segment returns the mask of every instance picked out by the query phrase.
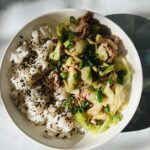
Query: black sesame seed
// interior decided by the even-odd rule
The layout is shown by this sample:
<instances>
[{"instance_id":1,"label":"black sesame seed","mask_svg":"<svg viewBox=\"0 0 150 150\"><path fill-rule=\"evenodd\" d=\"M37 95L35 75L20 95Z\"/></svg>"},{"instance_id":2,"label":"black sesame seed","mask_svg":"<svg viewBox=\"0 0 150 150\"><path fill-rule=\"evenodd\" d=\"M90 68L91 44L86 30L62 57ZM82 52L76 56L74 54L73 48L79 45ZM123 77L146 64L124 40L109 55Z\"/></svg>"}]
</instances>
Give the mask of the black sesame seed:
<instances>
[{"instance_id":1,"label":"black sesame seed","mask_svg":"<svg viewBox=\"0 0 150 150\"><path fill-rule=\"evenodd\" d=\"M57 133L56 136L57 137L61 134L59 133Z\"/></svg>"},{"instance_id":2,"label":"black sesame seed","mask_svg":"<svg viewBox=\"0 0 150 150\"><path fill-rule=\"evenodd\" d=\"M20 82L23 82L23 79L21 79Z\"/></svg>"},{"instance_id":3,"label":"black sesame seed","mask_svg":"<svg viewBox=\"0 0 150 150\"><path fill-rule=\"evenodd\" d=\"M26 94L29 96L31 96L31 92L28 88L26 91Z\"/></svg>"},{"instance_id":4,"label":"black sesame seed","mask_svg":"<svg viewBox=\"0 0 150 150\"><path fill-rule=\"evenodd\" d=\"M18 45L19 46L23 45L22 44L21 40Z\"/></svg>"},{"instance_id":5,"label":"black sesame seed","mask_svg":"<svg viewBox=\"0 0 150 150\"><path fill-rule=\"evenodd\" d=\"M48 131L46 130L43 132L48 133Z\"/></svg>"},{"instance_id":6,"label":"black sesame seed","mask_svg":"<svg viewBox=\"0 0 150 150\"><path fill-rule=\"evenodd\" d=\"M60 118L60 117L58 117L57 119L59 122Z\"/></svg>"},{"instance_id":7,"label":"black sesame seed","mask_svg":"<svg viewBox=\"0 0 150 150\"><path fill-rule=\"evenodd\" d=\"M25 83L23 83L22 86L25 86Z\"/></svg>"},{"instance_id":8,"label":"black sesame seed","mask_svg":"<svg viewBox=\"0 0 150 150\"><path fill-rule=\"evenodd\" d=\"M64 136L63 139L66 139L66 136Z\"/></svg>"}]
</instances>

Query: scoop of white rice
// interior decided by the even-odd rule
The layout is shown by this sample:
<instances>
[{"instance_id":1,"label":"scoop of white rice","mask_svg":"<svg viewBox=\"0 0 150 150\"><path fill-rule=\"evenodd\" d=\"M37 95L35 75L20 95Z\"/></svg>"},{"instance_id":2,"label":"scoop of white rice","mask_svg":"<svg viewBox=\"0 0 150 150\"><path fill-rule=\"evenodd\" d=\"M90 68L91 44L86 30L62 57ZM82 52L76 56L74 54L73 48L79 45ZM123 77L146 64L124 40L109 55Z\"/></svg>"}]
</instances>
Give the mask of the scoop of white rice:
<instances>
[{"instance_id":1,"label":"scoop of white rice","mask_svg":"<svg viewBox=\"0 0 150 150\"><path fill-rule=\"evenodd\" d=\"M27 42L23 42L17 49L12 52L11 59L12 65L10 69L10 80L12 87L12 91L11 96L18 108L26 115L28 119L38 125L44 125L47 135L51 137L59 137L57 138L71 137L74 131L78 131L81 129L73 122L72 115L67 109L59 112L59 110L62 105L63 101L67 96L62 88L57 89L55 92L49 93L45 96L42 92L42 86L33 86L36 76L40 79L40 73L44 73L48 68L48 63L47 58L50 52L56 45L52 40L52 38L56 38L56 36L52 30L48 26L44 26L32 32L31 36ZM35 51L37 56L32 58L30 51ZM55 98L54 103L47 105L47 101L53 102ZM24 59L27 58L27 62L24 65ZM44 43L40 41L44 39ZM29 57L31 60L31 63L28 59Z\"/></svg>"}]
</instances>

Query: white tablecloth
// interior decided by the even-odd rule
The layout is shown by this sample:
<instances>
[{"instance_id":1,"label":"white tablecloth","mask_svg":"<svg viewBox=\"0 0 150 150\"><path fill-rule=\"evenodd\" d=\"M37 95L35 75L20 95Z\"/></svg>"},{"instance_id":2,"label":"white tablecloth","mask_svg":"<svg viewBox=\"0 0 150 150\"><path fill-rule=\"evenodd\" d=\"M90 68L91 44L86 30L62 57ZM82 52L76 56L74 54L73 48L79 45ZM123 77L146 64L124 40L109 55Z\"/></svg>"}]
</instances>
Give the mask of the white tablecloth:
<instances>
[{"instance_id":1,"label":"white tablecloth","mask_svg":"<svg viewBox=\"0 0 150 150\"><path fill-rule=\"evenodd\" d=\"M0 12L0 59L5 48L10 39L24 24L31 20L39 15L52 11L64 8L68 8L72 7L77 8L82 8L91 10L96 11L104 15L119 13L127 13L139 15L150 18L150 10L149 12L150 4L150 0L144 0L140 1L136 0L123 0L125 1L117 0L37 0L30 2L18 2L10 4L6 9ZM0 99L0 149L3 150L46 150L50 149L32 140L22 133L14 124L10 118L7 114ZM121 133L112 140L102 146L94 149L97 150L150 150L150 128L148 128L143 130L132 132Z\"/></svg>"}]
</instances>

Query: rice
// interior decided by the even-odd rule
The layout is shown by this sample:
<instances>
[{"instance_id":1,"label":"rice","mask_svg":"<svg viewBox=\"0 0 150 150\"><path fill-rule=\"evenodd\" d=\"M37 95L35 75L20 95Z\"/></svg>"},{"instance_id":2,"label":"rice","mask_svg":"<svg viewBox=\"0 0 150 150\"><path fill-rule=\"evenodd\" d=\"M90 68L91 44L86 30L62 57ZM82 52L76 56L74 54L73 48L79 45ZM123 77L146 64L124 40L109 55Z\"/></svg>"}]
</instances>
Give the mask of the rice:
<instances>
[{"instance_id":1,"label":"rice","mask_svg":"<svg viewBox=\"0 0 150 150\"><path fill-rule=\"evenodd\" d=\"M12 53L10 60L12 63L9 72L10 83L12 88L10 95L11 95L13 101L21 112L26 115L28 119L37 125L45 126L45 132L48 137L66 138L70 138L74 134L80 133L84 133L83 129L80 128L78 124L74 123L72 114L67 109L62 107L63 101L66 97L65 93L61 87L57 88L54 88L54 84L58 84L56 85L59 86L57 75L53 74L49 70L49 63L48 59L50 51L53 50L56 45L56 43L52 40L57 38L55 34L48 25L40 27L38 30L33 31L28 39L21 42L18 47ZM21 41L23 37L21 35Z\"/></svg>"}]
</instances>

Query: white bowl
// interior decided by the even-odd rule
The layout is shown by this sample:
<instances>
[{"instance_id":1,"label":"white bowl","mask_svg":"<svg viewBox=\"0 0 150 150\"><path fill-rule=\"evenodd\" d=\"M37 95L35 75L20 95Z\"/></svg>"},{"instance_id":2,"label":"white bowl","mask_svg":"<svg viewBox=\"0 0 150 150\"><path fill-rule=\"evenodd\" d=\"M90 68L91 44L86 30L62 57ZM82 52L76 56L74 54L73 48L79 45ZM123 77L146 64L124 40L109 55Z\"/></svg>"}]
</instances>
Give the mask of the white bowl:
<instances>
[{"instance_id":1,"label":"white bowl","mask_svg":"<svg viewBox=\"0 0 150 150\"><path fill-rule=\"evenodd\" d=\"M58 23L71 16L79 17L88 11L85 10L67 9L59 11L50 13L37 18L32 21L22 28L13 39L6 50L1 64L0 87L2 99L6 109L12 119L17 126L27 135L38 142L43 144L54 148L67 149L90 149L98 146L103 144L111 139L123 130L129 122L133 116L138 106L140 100L142 89L143 78L142 77L142 70L140 60L137 52L132 42L123 30L117 25L111 21L107 18L96 13L95 12L94 17L98 19L102 24L104 24L110 28L112 33L119 36L123 42L124 45L127 50L127 58L134 70L132 85L131 95L130 97L129 104L123 113L124 115L123 119L116 125L111 128L105 132L97 136L94 136L87 134L82 138L76 137L72 139L47 139L42 136L43 128L41 127L37 127L32 123L30 122L21 114L13 103L9 95L10 86L9 85L9 80L7 76L10 65L10 61L11 51L16 48L20 40L19 35L23 35L25 38L29 36L33 30L44 24L49 24L52 29L54 29Z\"/></svg>"}]
</instances>

